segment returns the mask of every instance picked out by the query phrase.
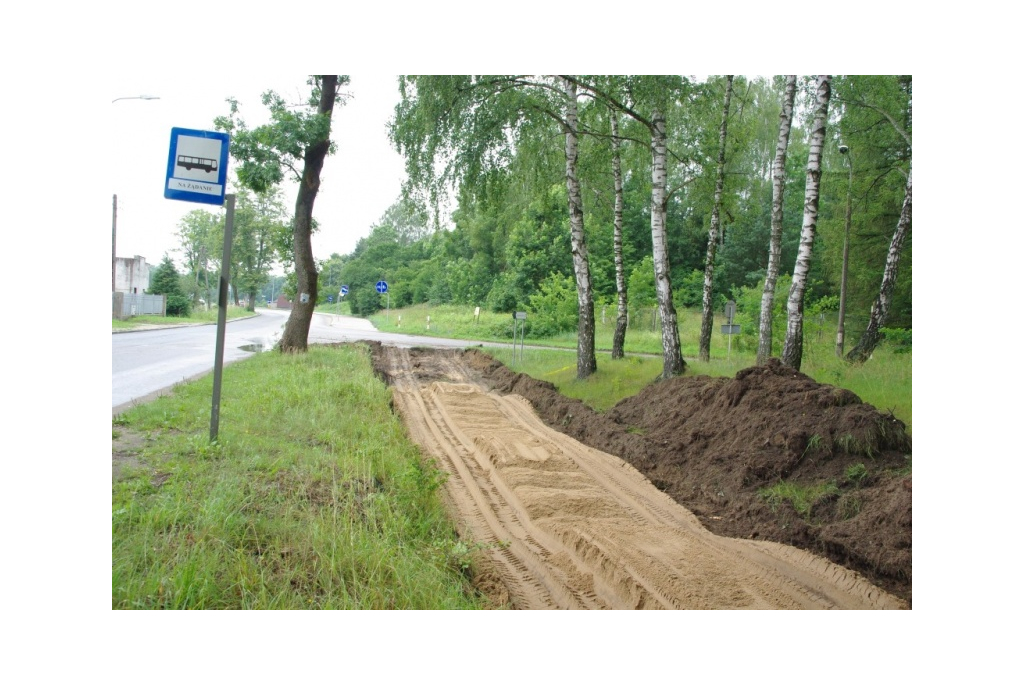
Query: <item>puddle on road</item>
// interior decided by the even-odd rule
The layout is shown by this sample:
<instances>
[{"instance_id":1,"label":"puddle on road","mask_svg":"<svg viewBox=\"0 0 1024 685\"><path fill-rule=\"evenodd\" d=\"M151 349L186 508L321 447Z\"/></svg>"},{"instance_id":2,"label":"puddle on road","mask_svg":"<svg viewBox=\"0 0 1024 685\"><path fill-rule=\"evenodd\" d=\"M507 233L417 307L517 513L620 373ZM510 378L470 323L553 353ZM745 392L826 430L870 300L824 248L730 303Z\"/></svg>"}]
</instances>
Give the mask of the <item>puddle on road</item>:
<instances>
[{"instance_id":1,"label":"puddle on road","mask_svg":"<svg viewBox=\"0 0 1024 685\"><path fill-rule=\"evenodd\" d=\"M271 351L276 348L276 341L270 340L272 341L267 341L248 344L240 346L239 349L249 352L253 352L255 353Z\"/></svg>"}]
</instances>

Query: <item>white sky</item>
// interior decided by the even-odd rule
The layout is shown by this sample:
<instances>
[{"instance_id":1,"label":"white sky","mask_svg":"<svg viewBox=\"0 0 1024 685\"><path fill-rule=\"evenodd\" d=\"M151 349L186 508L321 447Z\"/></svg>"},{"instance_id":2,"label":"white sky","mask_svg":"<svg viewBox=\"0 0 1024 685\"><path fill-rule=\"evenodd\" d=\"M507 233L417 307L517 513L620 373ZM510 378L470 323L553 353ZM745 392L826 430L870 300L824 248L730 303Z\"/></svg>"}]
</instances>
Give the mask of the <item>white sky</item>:
<instances>
[{"instance_id":1,"label":"white sky","mask_svg":"<svg viewBox=\"0 0 1024 685\"><path fill-rule=\"evenodd\" d=\"M179 264L177 231L180 218L194 209L222 212L219 206L167 199L162 196L172 127L214 131L213 118L229 113L226 97L238 98L243 118L250 128L268 120L267 110L259 100L264 90L275 90L290 102L303 102L309 95L304 74L215 74L192 76L187 80L149 75L111 79L106 91L109 114L107 146L109 201L117 194L117 257L143 256L151 264L158 264L166 252ZM339 150L327 158L322 174L322 184L314 206L314 215L321 227L313 239L314 256L319 259L349 252L398 197L404 173L403 159L388 142L386 124L398 102L397 75L366 76L351 75L351 84L342 90L353 95L332 114L332 136ZM282 185L284 200L290 212L294 208L295 186L289 181ZM158 95L158 100L119 99L141 95ZM233 177L233 160L229 162L229 178Z\"/></svg>"}]
</instances>

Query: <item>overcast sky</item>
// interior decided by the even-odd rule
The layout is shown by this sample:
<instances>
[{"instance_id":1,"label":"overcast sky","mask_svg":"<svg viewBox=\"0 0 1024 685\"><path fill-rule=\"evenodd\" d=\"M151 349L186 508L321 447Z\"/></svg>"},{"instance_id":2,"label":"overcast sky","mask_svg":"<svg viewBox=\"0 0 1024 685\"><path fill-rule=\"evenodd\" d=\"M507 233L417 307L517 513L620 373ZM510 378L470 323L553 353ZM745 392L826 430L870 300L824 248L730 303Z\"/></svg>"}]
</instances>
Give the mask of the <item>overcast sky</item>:
<instances>
[{"instance_id":1,"label":"overcast sky","mask_svg":"<svg viewBox=\"0 0 1024 685\"><path fill-rule=\"evenodd\" d=\"M172 127L213 131L213 118L229 113L226 97L238 99L243 118L251 128L269 119L260 97L264 91L272 88L291 102L304 100L309 96L303 73L288 75L265 73L258 75L194 75L189 79L156 77L112 79L108 98L110 134L108 138L109 198L117 197L117 257L143 256L151 264L158 264L166 252L180 265L179 241L175 235L182 217L194 209L222 212L218 206L168 199L162 196ZM322 185L314 206L314 215L321 228L314 237L314 256L320 260L334 253L347 254L398 197L404 173L402 157L390 146L385 126L398 100L397 75L353 76L344 91L352 95L333 114L332 135L338 146L337 153L327 158L322 174ZM296 187L291 183L283 184L285 205L293 211ZM158 96L155 100L128 99L142 95ZM229 178L233 177L233 161L229 161Z\"/></svg>"}]
</instances>

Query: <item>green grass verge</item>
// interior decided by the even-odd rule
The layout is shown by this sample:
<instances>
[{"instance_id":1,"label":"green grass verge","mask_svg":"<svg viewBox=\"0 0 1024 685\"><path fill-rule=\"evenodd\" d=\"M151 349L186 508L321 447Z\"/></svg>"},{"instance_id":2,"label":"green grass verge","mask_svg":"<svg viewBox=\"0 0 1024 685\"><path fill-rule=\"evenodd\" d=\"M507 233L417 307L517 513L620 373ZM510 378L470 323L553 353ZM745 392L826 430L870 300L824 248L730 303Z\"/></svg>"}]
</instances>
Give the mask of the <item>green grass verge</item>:
<instances>
[{"instance_id":1,"label":"green grass verge","mask_svg":"<svg viewBox=\"0 0 1024 685\"><path fill-rule=\"evenodd\" d=\"M364 346L315 347L303 355L260 354L224 369L218 442L208 441L212 378L179 386L172 395L135 408L113 420L115 444L132 436L139 448L112 484L112 604L113 608L274 609L469 609L485 607L469 586L472 548L459 540L439 498L443 474L424 462L389 407L390 392L372 373Z\"/></svg>"},{"instance_id":2,"label":"green grass verge","mask_svg":"<svg viewBox=\"0 0 1024 685\"><path fill-rule=\"evenodd\" d=\"M173 325L215 323L218 321L218 307L213 307L209 310L201 310L194 311L187 317L146 315L133 317L126 320L112 319L112 330L128 330L148 325ZM242 307L228 306L227 315L229 320L250 316L253 314Z\"/></svg>"}]
</instances>

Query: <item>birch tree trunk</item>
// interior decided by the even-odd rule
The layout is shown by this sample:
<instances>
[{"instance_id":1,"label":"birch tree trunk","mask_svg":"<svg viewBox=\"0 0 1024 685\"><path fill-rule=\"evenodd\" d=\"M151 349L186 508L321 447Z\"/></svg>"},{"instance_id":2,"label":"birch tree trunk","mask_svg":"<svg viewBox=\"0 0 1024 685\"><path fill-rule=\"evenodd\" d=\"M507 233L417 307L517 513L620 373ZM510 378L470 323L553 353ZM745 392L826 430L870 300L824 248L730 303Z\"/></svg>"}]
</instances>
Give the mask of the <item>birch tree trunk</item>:
<instances>
[{"instance_id":1,"label":"birch tree trunk","mask_svg":"<svg viewBox=\"0 0 1024 685\"><path fill-rule=\"evenodd\" d=\"M617 313L616 324L613 340L612 359L624 358L624 343L628 321L628 303L624 270L622 245L623 207L623 189L620 153L621 140L619 139L618 116L614 110L610 109L613 154L612 159L615 197L614 201L613 242L617 295Z\"/></svg>"},{"instance_id":2,"label":"birch tree trunk","mask_svg":"<svg viewBox=\"0 0 1024 685\"><path fill-rule=\"evenodd\" d=\"M759 366L765 364L772 354L772 319L775 291L781 258L781 243L783 223L783 199L785 184L785 166L793 115L796 87L796 75L787 75L780 117L778 141L773 169L773 191L769 256L760 313L759 342L756 362Z\"/></svg>"},{"instance_id":3,"label":"birch tree trunk","mask_svg":"<svg viewBox=\"0 0 1024 685\"><path fill-rule=\"evenodd\" d=\"M571 233L571 245L578 300L578 321L577 378L582 380L597 370L595 351L595 323L590 271L584 229L583 206L579 182L576 169L578 152L577 90L575 82L563 78L562 82L566 97L565 151L566 157L566 179Z\"/></svg>"},{"instance_id":4,"label":"birch tree trunk","mask_svg":"<svg viewBox=\"0 0 1024 685\"><path fill-rule=\"evenodd\" d=\"M280 341L281 352L306 352L308 345L308 334L317 298L318 275L311 242L313 205L320 186L320 174L330 146L330 119L337 95L338 79L337 75L325 75L320 77L320 96L318 112L327 117L328 123L320 139L305 149L302 174L297 193L293 231L294 262L297 287L297 295Z\"/></svg>"},{"instance_id":5,"label":"birch tree trunk","mask_svg":"<svg viewBox=\"0 0 1024 685\"><path fill-rule=\"evenodd\" d=\"M728 74L720 134L715 191L706 257L703 292L703 311L699 347L699 359L704 362L710 361L710 344L713 326L713 274L720 222L721 205L724 186L724 174L728 116L733 87L733 76Z\"/></svg>"},{"instance_id":6,"label":"birch tree trunk","mask_svg":"<svg viewBox=\"0 0 1024 685\"><path fill-rule=\"evenodd\" d=\"M896 281L904 240L910 230L912 217L912 167L908 174L905 197L898 223L889 248L879 294L872 306L868 324L858 343L847 355L847 361L860 363L868 360L881 338L880 329L886 322Z\"/></svg>"},{"instance_id":7,"label":"birch tree trunk","mask_svg":"<svg viewBox=\"0 0 1024 685\"><path fill-rule=\"evenodd\" d=\"M803 336L803 307L817 220L821 166L831 88L831 77L827 75L818 76L815 113L810 135L803 220L800 243L787 305L787 329L782 358L783 363L799 371L802 360Z\"/></svg>"},{"instance_id":8,"label":"birch tree trunk","mask_svg":"<svg viewBox=\"0 0 1024 685\"><path fill-rule=\"evenodd\" d=\"M672 289L668 256L666 231L667 141L665 116L658 110L654 110L652 117L652 190L651 207L652 253L654 266L656 291L662 324L663 364L662 378L666 379L683 373L686 366L681 354L675 307L672 301Z\"/></svg>"}]
</instances>

